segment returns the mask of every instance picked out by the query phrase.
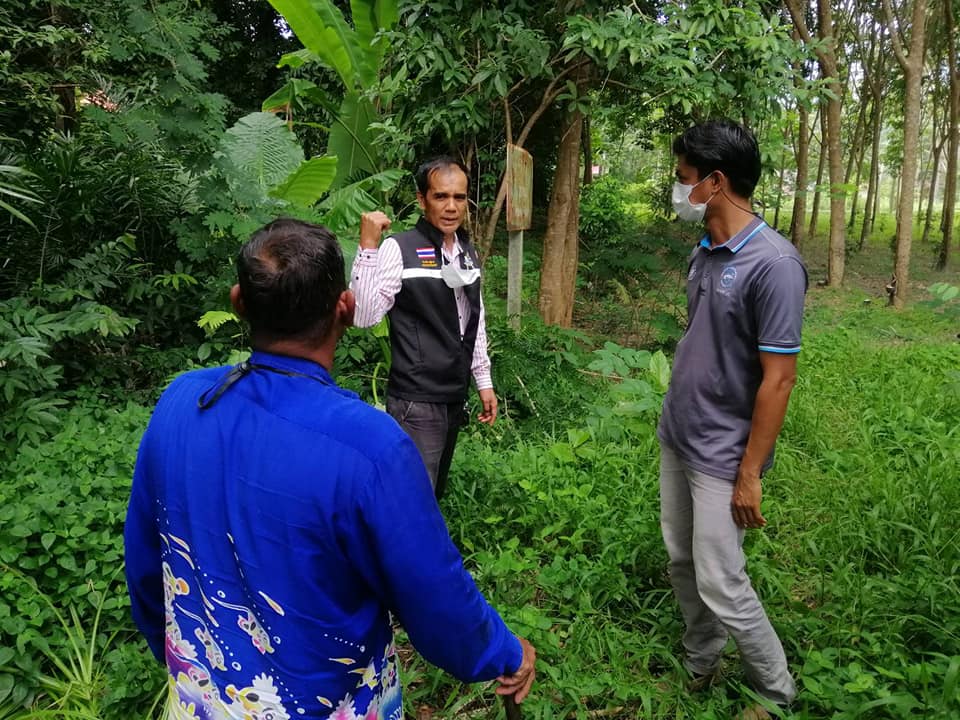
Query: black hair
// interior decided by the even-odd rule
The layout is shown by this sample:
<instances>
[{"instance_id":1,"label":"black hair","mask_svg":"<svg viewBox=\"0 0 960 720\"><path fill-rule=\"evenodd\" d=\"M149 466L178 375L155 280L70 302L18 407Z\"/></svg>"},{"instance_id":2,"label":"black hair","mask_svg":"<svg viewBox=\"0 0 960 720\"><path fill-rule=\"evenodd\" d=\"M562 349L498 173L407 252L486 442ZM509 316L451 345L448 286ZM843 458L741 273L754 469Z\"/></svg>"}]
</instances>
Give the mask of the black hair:
<instances>
[{"instance_id":1,"label":"black hair","mask_svg":"<svg viewBox=\"0 0 960 720\"><path fill-rule=\"evenodd\" d=\"M429 187L429 179L435 172L453 167L460 169L467 178L469 188L469 173L466 167L463 163L451 156L447 155L442 155L430 159L419 166L415 174L415 179L418 192L426 197Z\"/></svg>"},{"instance_id":2,"label":"black hair","mask_svg":"<svg viewBox=\"0 0 960 720\"><path fill-rule=\"evenodd\" d=\"M700 181L713 172L720 171L728 178L733 192L744 198L750 198L759 180L761 173L761 159L758 144L753 134L743 126L730 120L711 120L689 128L674 140L672 150L675 155L682 156L687 164L698 169Z\"/></svg>"},{"instance_id":3,"label":"black hair","mask_svg":"<svg viewBox=\"0 0 960 720\"><path fill-rule=\"evenodd\" d=\"M335 235L325 227L287 218L279 218L256 231L240 250L237 260L237 274L246 317L255 341L293 339L317 342L324 340L330 332L336 303L346 287L343 255Z\"/></svg>"}]
</instances>

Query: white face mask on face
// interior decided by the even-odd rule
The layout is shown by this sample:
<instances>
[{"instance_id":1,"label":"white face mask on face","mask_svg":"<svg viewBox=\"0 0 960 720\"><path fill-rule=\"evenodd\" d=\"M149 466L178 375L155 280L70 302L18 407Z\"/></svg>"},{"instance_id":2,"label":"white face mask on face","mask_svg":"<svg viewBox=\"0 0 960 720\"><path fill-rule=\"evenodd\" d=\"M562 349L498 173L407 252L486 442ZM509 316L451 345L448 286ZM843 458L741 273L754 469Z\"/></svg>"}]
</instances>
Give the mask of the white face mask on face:
<instances>
[{"instance_id":1,"label":"white face mask on face","mask_svg":"<svg viewBox=\"0 0 960 720\"><path fill-rule=\"evenodd\" d=\"M672 193L672 207L681 220L695 223L699 223L703 220L708 203L713 196L705 202L696 204L690 203L690 196L692 192L696 187L708 178L706 178L692 185L686 185L678 182L674 183Z\"/></svg>"},{"instance_id":2,"label":"white face mask on face","mask_svg":"<svg viewBox=\"0 0 960 720\"><path fill-rule=\"evenodd\" d=\"M441 277L447 286L454 289L473 284L480 276L480 269L474 265L472 260L467 253L462 252L453 261L447 262L445 258L441 271Z\"/></svg>"}]
</instances>

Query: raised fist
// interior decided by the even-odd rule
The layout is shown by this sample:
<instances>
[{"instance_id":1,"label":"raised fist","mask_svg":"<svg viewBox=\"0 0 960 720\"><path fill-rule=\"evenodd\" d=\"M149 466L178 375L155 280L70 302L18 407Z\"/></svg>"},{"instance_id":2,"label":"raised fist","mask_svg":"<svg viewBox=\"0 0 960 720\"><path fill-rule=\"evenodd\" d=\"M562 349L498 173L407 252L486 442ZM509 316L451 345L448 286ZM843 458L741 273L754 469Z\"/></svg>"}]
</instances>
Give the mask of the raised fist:
<instances>
[{"instance_id":1,"label":"raised fist","mask_svg":"<svg viewBox=\"0 0 960 720\"><path fill-rule=\"evenodd\" d=\"M390 228L391 222L390 218L384 213L380 211L374 211L365 213L361 216L360 233L360 247L368 249L378 248L383 232Z\"/></svg>"}]
</instances>

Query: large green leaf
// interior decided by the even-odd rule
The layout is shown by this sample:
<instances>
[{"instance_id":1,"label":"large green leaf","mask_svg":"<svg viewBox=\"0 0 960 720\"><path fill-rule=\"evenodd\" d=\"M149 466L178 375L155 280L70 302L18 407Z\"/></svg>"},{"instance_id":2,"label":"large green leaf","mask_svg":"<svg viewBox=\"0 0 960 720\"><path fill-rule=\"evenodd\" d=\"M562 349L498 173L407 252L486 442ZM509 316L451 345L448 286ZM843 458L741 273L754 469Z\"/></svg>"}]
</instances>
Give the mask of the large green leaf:
<instances>
[{"instance_id":1,"label":"large green leaf","mask_svg":"<svg viewBox=\"0 0 960 720\"><path fill-rule=\"evenodd\" d=\"M318 89L316 84L306 79L295 78L291 78L285 85L275 92L262 103L261 110L264 112L275 112L281 110L288 111L288 109L296 104L298 99L304 97L309 91Z\"/></svg>"},{"instance_id":2,"label":"large green leaf","mask_svg":"<svg viewBox=\"0 0 960 720\"><path fill-rule=\"evenodd\" d=\"M408 174L400 169L391 169L368 177L332 192L320 204L319 209L323 214L325 224L338 234L346 251L355 252L355 245L343 241L343 237L355 237L361 214L382 207L382 202L371 194L375 192L389 192Z\"/></svg>"},{"instance_id":3,"label":"large green leaf","mask_svg":"<svg viewBox=\"0 0 960 720\"><path fill-rule=\"evenodd\" d=\"M240 318L233 312L213 310L215 311L208 311L197 321L197 325L212 334L222 326L228 322L240 322Z\"/></svg>"},{"instance_id":4,"label":"large green leaf","mask_svg":"<svg viewBox=\"0 0 960 720\"><path fill-rule=\"evenodd\" d=\"M19 177L33 176L33 174L18 166L4 164L0 166L0 177L9 179L0 182L0 207L19 219L35 228L34 222L16 207L5 201L4 197L30 203L41 203L40 198L23 184Z\"/></svg>"},{"instance_id":5,"label":"large green leaf","mask_svg":"<svg viewBox=\"0 0 960 720\"><path fill-rule=\"evenodd\" d=\"M294 78L263 102L262 107L263 111L276 111L287 106L288 102L299 108L303 108L307 102L324 109L332 118L337 118L340 111L338 104L331 100L324 89L307 80ZM295 124L322 129L329 133L329 126L303 121L296 121Z\"/></svg>"},{"instance_id":6,"label":"large green leaf","mask_svg":"<svg viewBox=\"0 0 960 720\"><path fill-rule=\"evenodd\" d=\"M409 175L406 170L398 168L393 168L367 177L362 180L358 184L371 191L378 190L382 192L388 192L395 188L400 181Z\"/></svg>"},{"instance_id":7,"label":"large green leaf","mask_svg":"<svg viewBox=\"0 0 960 720\"><path fill-rule=\"evenodd\" d=\"M238 199L248 200L263 196L289 177L304 160L303 152L294 135L281 119L270 113L260 113L245 115L232 127L225 132L220 145L220 152L232 189L238 195Z\"/></svg>"},{"instance_id":8,"label":"large green leaf","mask_svg":"<svg viewBox=\"0 0 960 720\"><path fill-rule=\"evenodd\" d=\"M341 12L330 0L270 0L271 4L281 15L306 48L312 52L339 75L347 90L369 87L376 78L377 68L369 65L373 50L365 52L359 46L356 32L348 25Z\"/></svg>"},{"instance_id":9,"label":"large green leaf","mask_svg":"<svg viewBox=\"0 0 960 720\"><path fill-rule=\"evenodd\" d=\"M319 58L312 52L304 48L299 50L284 54L277 64L277 68L289 67L292 69L297 69L311 62L319 61Z\"/></svg>"},{"instance_id":10,"label":"large green leaf","mask_svg":"<svg viewBox=\"0 0 960 720\"><path fill-rule=\"evenodd\" d=\"M336 174L337 158L327 156L314 158L304 162L279 186L272 191L271 195L295 205L306 207L313 205L330 186Z\"/></svg>"},{"instance_id":11,"label":"large green leaf","mask_svg":"<svg viewBox=\"0 0 960 720\"><path fill-rule=\"evenodd\" d=\"M337 234L346 253L350 248L347 243L343 243L343 238L355 237L359 225L360 217L364 213L383 208L381 203L362 187L356 183L330 193L320 206L323 216L323 223Z\"/></svg>"},{"instance_id":12,"label":"large green leaf","mask_svg":"<svg viewBox=\"0 0 960 720\"><path fill-rule=\"evenodd\" d=\"M328 141L327 154L337 156L338 161L336 178L332 187L337 188L341 187L359 172L373 173L377 171L377 154L373 144L375 137L369 126L377 117L375 109L370 100L355 93L347 93L344 98L334 124L332 124Z\"/></svg>"},{"instance_id":13,"label":"large green leaf","mask_svg":"<svg viewBox=\"0 0 960 720\"><path fill-rule=\"evenodd\" d=\"M655 381L657 387L660 392L665 392L668 388L671 375L670 363L662 351L658 351L651 356L650 361L649 370Z\"/></svg>"},{"instance_id":14,"label":"large green leaf","mask_svg":"<svg viewBox=\"0 0 960 720\"><path fill-rule=\"evenodd\" d=\"M380 30L390 30L398 20L398 9L396 0L351 0L351 14L357 37L359 47L368 55L368 66L377 71L385 49L385 44L382 40L374 44L375 37Z\"/></svg>"}]
</instances>

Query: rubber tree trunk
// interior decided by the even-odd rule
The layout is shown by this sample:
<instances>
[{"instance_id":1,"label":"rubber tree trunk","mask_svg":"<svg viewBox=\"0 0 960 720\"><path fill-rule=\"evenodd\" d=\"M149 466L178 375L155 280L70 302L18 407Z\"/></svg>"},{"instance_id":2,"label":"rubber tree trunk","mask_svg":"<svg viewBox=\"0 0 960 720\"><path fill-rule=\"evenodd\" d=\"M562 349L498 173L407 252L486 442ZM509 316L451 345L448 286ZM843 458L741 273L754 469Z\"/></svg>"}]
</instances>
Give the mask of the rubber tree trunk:
<instances>
[{"instance_id":1,"label":"rubber tree trunk","mask_svg":"<svg viewBox=\"0 0 960 720\"><path fill-rule=\"evenodd\" d=\"M821 137L817 176L816 180L809 227L808 236L811 240L815 238L818 225L820 208L821 191L827 158L827 148L825 140L826 136L825 125L825 115L821 106L820 113Z\"/></svg>"},{"instance_id":2,"label":"rubber tree trunk","mask_svg":"<svg viewBox=\"0 0 960 720\"><path fill-rule=\"evenodd\" d=\"M933 155L931 161L931 173L927 196L927 201L922 238L921 242L924 246L929 240L930 234L932 227L932 212L934 204L935 195L939 173L940 159L942 153L943 143L942 139L938 141L934 136L932 149Z\"/></svg>"},{"instance_id":3,"label":"rubber tree trunk","mask_svg":"<svg viewBox=\"0 0 960 720\"><path fill-rule=\"evenodd\" d=\"M56 115L55 126L60 132L69 133L75 130L78 111L76 99L77 85L66 83L53 85L53 89L58 99L60 106L60 112Z\"/></svg>"},{"instance_id":4,"label":"rubber tree trunk","mask_svg":"<svg viewBox=\"0 0 960 720\"><path fill-rule=\"evenodd\" d=\"M943 200L941 226L943 233L937 267L944 270L949 264L953 235L957 189L958 164L960 152L960 64L958 60L957 35L960 30L960 23L954 12L951 1L947 0L943 2L948 48L948 66L950 74L949 92L950 96L945 184Z\"/></svg>"},{"instance_id":5,"label":"rubber tree trunk","mask_svg":"<svg viewBox=\"0 0 960 720\"><path fill-rule=\"evenodd\" d=\"M915 191L913 180L917 176L921 97L921 86L924 55L927 0L914 0L910 34L909 51L905 50L900 39L902 30L894 20L889 0L882 0L898 61L902 68L905 80L903 145L904 149L897 217L896 255L894 271L896 288L892 303L897 309L905 307L909 289L909 265L911 256Z\"/></svg>"},{"instance_id":6,"label":"rubber tree trunk","mask_svg":"<svg viewBox=\"0 0 960 720\"><path fill-rule=\"evenodd\" d=\"M882 183L881 165L878 159L873 168L873 179L875 190L872 203L869 210L870 224L868 235L872 230L876 223L876 219L878 211L880 199L880 190Z\"/></svg>"},{"instance_id":7,"label":"rubber tree trunk","mask_svg":"<svg viewBox=\"0 0 960 720\"><path fill-rule=\"evenodd\" d=\"M809 108L801 101L798 105L798 121L796 151L796 170L795 189L791 216L790 237L792 242L798 249L803 247L805 236L805 220L809 178L809 157L810 133ZM803 82L801 78L800 67L796 67L795 86L800 87ZM800 38L799 31L794 27L793 36L797 42Z\"/></svg>"},{"instance_id":8,"label":"rubber tree trunk","mask_svg":"<svg viewBox=\"0 0 960 720\"><path fill-rule=\"evenodd\" d=\"M851 207L847 222L847 229L852 230L855 225L859 201L865 145L863 139L867 131L868 110L869 104L865 99L867 93L869 89L870 78L865 74L858 96L860 101L857 121L845 175L845 182L848 186L854 177L852 173L856 172L851 201ZM875 35L869 51L868 58L872 58L874 53Z\"/></svg>"},{"instance_id":9,"label":"rubber tree trunk","mask_svg":"<svg viewBox=\"0 0 960 720\"><path fill-rule=\"evenodd\" d=\"M547 227L543 242L539 307L542 318L546 324L568 327L572 324L572 313L579 245L578 234L580 183L581 179L579 169L583 123L583 115L578 110L567 116L565 120L547 218Z\"/></svg>"},{"instance_id":10,"label":"rubber tree trunk","mask_svg":"<svg viewBox=\"0 0 960 720\"><path fill-rule=\"evenodd\" d=\"M786 151L785 146L780 159L780 169L778 177L776 200L773 227L779 230L779 224L782 202L785 178L786 158Z\"/></svg>"},{"instance_id":11,"label":"rubber tree trunk","mask_svg":"<svg viewBox=\"0 0 960 720\"><path fill-rule=\"evenodd\" d=\"M865 154L866 150L866 145L861 138L858 144L859 148L857 152L856 173L850 215L847 227L852 231L855 226L859 204L860 192ZM868 128L865 127L865 133Z\"/></svg>"},{"instance_id":12,"label":"rubber tree trunk","mask_svg":"<svg viewBox=\"0 0 960 720\"><path fill-rule=\"evenodd\" d=\"M865 125L868 107L868 103L863 99L867 90L868 80L864 79L858 96L860 100L856 125L854 130L853 141L850 146L844 178L844 182L849 184L853 176L853 172L861 156L862 138L865 131Z\"/></svg>"},{"instance_id":13,"label":"rubber tree trunk","mask_svg":"<svg viewBox=\"0 0 960 720\"><path fill-rule=\"evenodd\" d=\"M790 234L791 240L797 248L802 248L805 238L805 225L806 205L809 168L809 111L802 103L798 109L799 115L797 138L796 167L797 165L796 184L792 212Z\"/></svg>"},{"instance_id":14,"label":"rubber tree trunk","mask_svg":"<svg viewBox=\"0 0 960 720\"><path fill-rule=\"evenodd\" d=\"M821 54L821 67L824 75L833 91L827 102L827 138L829 174L831 187L830 198L830 225L828 271L828 286L835 287L842 285L845 271L845 219L846 199L842 186L844 181L841 139L841 88L836 60L834 32L831 0L819 0L818 9L821 40L825 41L825 49Z\"/></svg>"},{"instance_id":15,"label":"rubber tree trunk","mask_svg":"<svg viewBox=\"0 0 960 720\"><path fill-rule=\"evenodd\" d=\"M876 210L876 201L879 188L879 148L882 128L881 124L882 118L882 103L874 101L872 128L872 137L867 195L864 206L864 217L858 244L858 250L862 250L872 231Z\"/></svg>"},{"instance_id":16,"label":"rubber tree trunk","mask_svg":"<svg viewBox=\"0 0 960 720\"><path fill-rule=\"evenodd\" d=\"M573 323L573 312L575 301L577 272L579 265L579 210L580 184L574 186L575 194L571 208L568 215L566 241L562 273L562 283L564 316L559 324L563 327L571 327Z\"/></svg>"},{"instance_id":17,"label":"rubber tree trunk","mask_svg":"<svg viewBox=\"0 0 960 720\"><path fill-rule=\"evenodd\" d=\"M593 178L593 159L592 146L591 127L590 116L585 116L583 120L583 140L582 138L583 148L584 163L583 172L583 185L585 186L591 183Z\"/></svg>"},{"instance_id":18,"label":"rubber tree trunk","mask_svg":"<svg viewBox=\"0 0 960 720\"><path fill-rule=\"evenodd\" d=\"M872 68L867 68L871 78L870 86L873 97L873 108L871 128L872 134L870 168L867 197L864 207L864 219L858 243L858 250L862 250L873 229L879 202L880 174L880 145L883 115L884 65L886 55L881 50L878 54Z\"/></svg>"},{"instance_id":19,"label":"rubber tree trunk","mask_svg":"<svg viewBox=\"0 0 960 720\"><path fill-rule=\"evenodd\" d=\"M806 22L807 6L802 0L786 0L786 5L798 34L807 45L814 45L823 81L831 91L831 96L826 99L826 119L821 108L823 146L827 152L830 183L830 224L828 270L828 285L839 286L843 283L845 255L845 195L843 189L843 160L841 144L841 105L844 88L840 81L837 60L837 48L831 0L817 0L817 44L813 39ZM817 217L815 213L813 218L814 228Z\"/></svg>"},{"instance_id":20,"label":"rubber tree trunk","mask_svg":"<svg viewBox=\"0 0 960 720\"><path fill-rule=\"evenodd\" d=\"M930 153L930 160L926 165L922 161L922 142L926 133L921 113L919 136L921 145L918 149L918 175L916 185L917 190L916 209L917 216L925 215L924 209L928 207L924 202L929 191L930 183L930 178L936 174L936 166L933 162L933 158L938 154L938 139L940 135L939 122L939 109L935 105L931 110L931 123L930 136L931 140ZM926 186L928 193L923 192Z\"/></svg>"}]
</instances>

